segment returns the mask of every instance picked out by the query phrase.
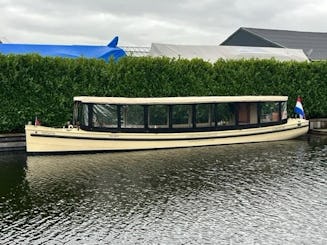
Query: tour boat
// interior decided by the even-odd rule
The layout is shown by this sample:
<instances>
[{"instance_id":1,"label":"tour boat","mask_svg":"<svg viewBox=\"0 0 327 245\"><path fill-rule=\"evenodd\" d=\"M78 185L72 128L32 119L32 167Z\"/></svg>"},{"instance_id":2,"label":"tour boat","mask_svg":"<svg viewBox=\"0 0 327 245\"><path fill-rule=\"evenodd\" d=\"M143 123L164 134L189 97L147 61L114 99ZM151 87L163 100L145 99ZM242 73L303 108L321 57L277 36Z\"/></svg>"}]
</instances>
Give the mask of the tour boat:
<instances>
[{"instance_id":1,"label":"tour boat","mask_svg":"<svg viewBox=\"0 0 327 245\"><path fill-rule=\"evenodd\" d=\"M62 128L54 128L37 125L26 125L26 147L27 153L37 153L41 154L119 151L144 150L170 148L207 146L285 140L295 138L307 133L309 126L308 120L297 118L287 118L287 96L218 96L142 98L74 96L74 108L72 124L67 125Z\"/></svg>"}]
</instances>

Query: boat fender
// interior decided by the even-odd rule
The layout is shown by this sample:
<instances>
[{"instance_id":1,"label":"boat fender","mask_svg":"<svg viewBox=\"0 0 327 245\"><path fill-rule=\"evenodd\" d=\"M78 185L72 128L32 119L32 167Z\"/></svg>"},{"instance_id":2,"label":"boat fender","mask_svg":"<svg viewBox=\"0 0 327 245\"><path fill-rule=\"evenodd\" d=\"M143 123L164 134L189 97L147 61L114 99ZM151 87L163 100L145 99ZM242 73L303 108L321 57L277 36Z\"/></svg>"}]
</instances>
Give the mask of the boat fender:
<instances>
[{"instance_id":1,"label":"boat fender","mask_svg":"<svg viewBox=\"0 0 327 245\"><path fill-rule=\"evenodd\" d=\"M69 124L71 125L68 125L68 130L72 130L73 129L73 125Z\"/></svg>"},{"instance_id":2,"label":"boat fender","mask_svg":"<svg viewBox=\"0 0 327 245\"><path fill-rule=\"evenodd\" d=\"M300 127L301 125L301 121L298 121L297 126Z\"/></svg>"}]
</instances>

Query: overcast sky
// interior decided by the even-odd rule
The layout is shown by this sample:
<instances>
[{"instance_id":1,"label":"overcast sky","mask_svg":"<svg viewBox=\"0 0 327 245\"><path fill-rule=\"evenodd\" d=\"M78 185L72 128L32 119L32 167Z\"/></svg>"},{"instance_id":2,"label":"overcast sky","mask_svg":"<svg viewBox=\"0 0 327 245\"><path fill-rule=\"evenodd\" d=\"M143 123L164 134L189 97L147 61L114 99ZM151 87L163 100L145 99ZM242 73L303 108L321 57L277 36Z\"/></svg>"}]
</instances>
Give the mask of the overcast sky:
<instances>
[{"instance_id":1,"label":"overcast sky","mask_svg":"<svg viewBox=\"0 0 327 245\"><path fill-rule=\"evenodd\" d=\"M0 40L5 43L36 43L59 44L78 44L105 45L116 35L120 37L119 45L126 46L150 46L153 42L172 44L196 44L212 45L219 44L223 41L240 27L246 27L295 30L300 31L327 32L327 0L285 0L281 1L273 0L164 0L158 1L152 0L22 0L0 0Z\"/></svg>"}]
</instances>

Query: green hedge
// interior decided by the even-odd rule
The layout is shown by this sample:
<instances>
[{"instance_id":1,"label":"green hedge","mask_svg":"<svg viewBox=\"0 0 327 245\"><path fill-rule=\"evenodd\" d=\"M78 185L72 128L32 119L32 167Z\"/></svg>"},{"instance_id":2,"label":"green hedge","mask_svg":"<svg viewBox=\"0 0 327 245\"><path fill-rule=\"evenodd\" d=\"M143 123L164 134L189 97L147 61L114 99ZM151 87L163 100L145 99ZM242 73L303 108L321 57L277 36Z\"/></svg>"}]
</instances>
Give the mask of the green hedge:
<instances>
[{"instance_id":1,"label":"green hedge","mask_svg":"<svg viewBox=\"0 0 327 245\"><path fill-rule=\"evenodd\" d=\"M182 59L125 57L117 62L112 61L106 64L103 60L87 59L70 59L43 57L36 55L0 55L0 97L1 101L0 114L0 132L23 132L25 124L36 116L40 119L43 125L54 126L60 126L72 117L73 97L83 95L141 97L172 96L217 95L289 95L289 110L291 114L297 97L300 94L304 100L304 107L308 117L327 117L327 62L280 62L273 60L251 60L229 61L219 60L213 64L197 59L190 61Z\"/></svg>"}]
</instances>

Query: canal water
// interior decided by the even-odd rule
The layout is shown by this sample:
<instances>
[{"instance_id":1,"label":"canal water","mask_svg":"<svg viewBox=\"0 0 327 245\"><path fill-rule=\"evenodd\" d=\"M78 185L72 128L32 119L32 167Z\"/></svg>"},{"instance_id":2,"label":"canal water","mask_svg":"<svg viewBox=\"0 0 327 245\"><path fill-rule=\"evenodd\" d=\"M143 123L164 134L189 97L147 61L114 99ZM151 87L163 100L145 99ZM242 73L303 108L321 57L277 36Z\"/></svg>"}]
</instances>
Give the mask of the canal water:
<instances>
[{"instance_id":1,"label":"canal water","mask_svg":"<svg viewBox=\"0 0 327 245\"><path fill-rule=\"evenodd\" d=\"M57 156L27 156L23 153L0 153L0 244L327 244L327 145L326 138L312 137L279 142L150 151Z\"/></svg>"}]
</instances>

